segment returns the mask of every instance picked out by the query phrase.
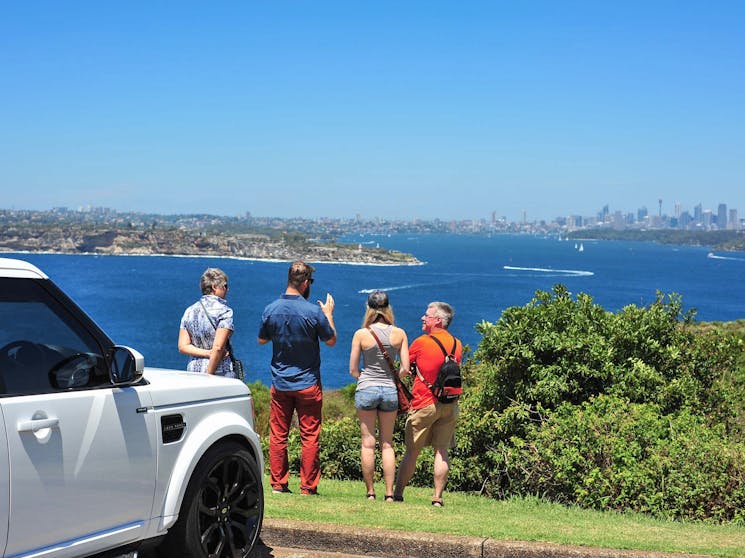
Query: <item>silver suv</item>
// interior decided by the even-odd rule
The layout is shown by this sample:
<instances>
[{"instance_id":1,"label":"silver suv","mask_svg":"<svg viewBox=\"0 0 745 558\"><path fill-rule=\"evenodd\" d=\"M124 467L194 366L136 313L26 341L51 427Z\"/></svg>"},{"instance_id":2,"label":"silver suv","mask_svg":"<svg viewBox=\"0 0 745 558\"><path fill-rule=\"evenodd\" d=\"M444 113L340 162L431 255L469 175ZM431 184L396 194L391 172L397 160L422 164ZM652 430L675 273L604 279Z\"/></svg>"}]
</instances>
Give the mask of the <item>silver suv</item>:
<instances>
[{"instance_id":1,"label":"silver suv","mask_svg":"<svg viewBox=\"0 0 745 558\"><path fill-rule=\"evenodd\" d=\"M249 389L239 380L161 369L145 369L143 356L131 348L115 345L98 326L39 269L24 261L0 258L0 557L82 557L117 549L130 552L145 542L158 544L161 556L204 558L248 557L260 531L264 508L262 484L263 461L259 438L254 431L253 402Z\"/></svg>"}]
</instances>

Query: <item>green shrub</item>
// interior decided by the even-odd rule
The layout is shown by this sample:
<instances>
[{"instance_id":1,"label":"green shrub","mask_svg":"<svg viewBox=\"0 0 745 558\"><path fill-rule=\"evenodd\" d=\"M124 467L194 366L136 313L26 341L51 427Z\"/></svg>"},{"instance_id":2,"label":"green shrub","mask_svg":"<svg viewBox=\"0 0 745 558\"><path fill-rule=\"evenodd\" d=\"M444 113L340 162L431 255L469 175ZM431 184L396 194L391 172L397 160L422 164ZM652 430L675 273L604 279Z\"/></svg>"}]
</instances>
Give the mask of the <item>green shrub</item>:
<instances>
[{"instance_id":1,"label":"green shrub","mask_svg":"<svg viewBox=\"0 0 745 558\"><path fill-rule=\"evenodd\" d=\"M362 479L360 455L361 439L359 423L356 418L346 417L323 424L320 451L320 457L322 466L323 476L328 478L346 480Z\"/></svg>"},{"instance_id":2,"label":"green shrub","mask_svg":"<svg viewBox=\"0 0 745 558\"><path fill-rule=\"evenodd\" d=\"M248 385L252 395L254 403L254 426L255 430L263 440L268 439L269 433L269 415L270 393L269 388L258 380Z\"/></svg>"},{"instance_id":3,"label":"green shrub","mask_svg":"<svg viewBox=\"0 0 745 558\"><path fill-rule=\"evenodd\" d=\"M541 291L524 307L507 308L498 322L478 324L482 339L474 356L479 361L466 367L470 375L461 410L448 488L475 491L490 496L533 495L592 508L637 510L668 517L740 521L736 507L742 504L742 449L730 436L741 431L738 411L743 392L739 362L742 340L715 331L703 334L694 330L692 313L683 315L681 297L659 295L649 307L628 306L615 314L604 311L586 293L573 297L559 284L550 293ZM682 479L695 479L695 466L710 476L687 490ZM604 414L617 418L613 424L604 422ZM702 447L712 456L708 461ZM714 466L728 464L722 471Z\"/></svg>"},{"instance_id":4,"label":"green shrub","mask_svg":"<svg viewBox=\"0 0 745 558\"><path fill-rule=\"evenodd\" d=\"M324 390L323 411L323 418L324 424L339 419L346 417L352 417L356 416L354 404L354 395L357 384L350 384L338 390Z\"/></svg>"},{"instance_id":5,"label":"green shrub","mask_svg":"<svg viewBox=\"0 0 745 558\"><path fill-rule=\"evenodd\" d=\"M602 510L634 511L678 519L743 521L745 509L745 446L727 440L722 427L710 428L702 417L685 410L672 415L663 416L655 405L631 403L612 396L600 396L580 405L564 404L544 423L535 427L524 444L520 444L505 467L511 493L538 494L552 500Z\"/></svg>"}]
</instances>

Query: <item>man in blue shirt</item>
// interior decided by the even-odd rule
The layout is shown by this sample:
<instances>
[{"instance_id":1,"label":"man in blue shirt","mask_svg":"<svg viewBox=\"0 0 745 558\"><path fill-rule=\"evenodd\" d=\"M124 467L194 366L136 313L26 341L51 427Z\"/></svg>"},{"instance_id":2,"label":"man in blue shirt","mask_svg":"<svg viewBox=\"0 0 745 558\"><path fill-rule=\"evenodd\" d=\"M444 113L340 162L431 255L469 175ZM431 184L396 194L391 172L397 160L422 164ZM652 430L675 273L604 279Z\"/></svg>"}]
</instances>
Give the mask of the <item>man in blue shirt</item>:
<instances>
[{"instance_id":1,"label":"man in blue shirt","mask_svg":"<svg viewBox=\"0 0 745 558\"><path fill-rule=\"evenodd\" d=\"M301 495L316 494L320 476L319 439L321 429L322 395L320 372L320 340L330 347L336 343L336 331L333 319L334 298L328 293L324 304L320 299L317 305L308 301L314 268L301 261L294 261L289 269L286 291L281 297L268 305L263 312L258 337L259 345L272 342L273 350L271 363L272 379L270 410L270 482L274 493L290 493L288 486L289 470L287 443L293 412L297 412L302 446L300 476Z\"/></svg>"}]
</instances>

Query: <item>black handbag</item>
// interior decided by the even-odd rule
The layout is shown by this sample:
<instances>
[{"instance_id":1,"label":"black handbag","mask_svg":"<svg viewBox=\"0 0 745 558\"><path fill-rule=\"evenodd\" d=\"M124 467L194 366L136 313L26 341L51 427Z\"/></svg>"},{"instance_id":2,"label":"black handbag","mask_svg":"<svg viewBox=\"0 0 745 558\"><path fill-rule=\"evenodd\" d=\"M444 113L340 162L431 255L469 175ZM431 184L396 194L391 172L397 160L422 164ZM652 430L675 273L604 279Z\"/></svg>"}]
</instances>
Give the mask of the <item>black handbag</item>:
<instances>
[{"instance_id":1,"label":"black handbag","mask_svg":"<svg viewBox=\"0 0 745 558\"><path fill-rule=\"evenodd\" d=\"M229 353L229 357L231 360L234 374L243 382L245 377L244 373L244 369L242 361L234 357L232 347L228 340L227 346Z\"/></svg>"}]
</instances>

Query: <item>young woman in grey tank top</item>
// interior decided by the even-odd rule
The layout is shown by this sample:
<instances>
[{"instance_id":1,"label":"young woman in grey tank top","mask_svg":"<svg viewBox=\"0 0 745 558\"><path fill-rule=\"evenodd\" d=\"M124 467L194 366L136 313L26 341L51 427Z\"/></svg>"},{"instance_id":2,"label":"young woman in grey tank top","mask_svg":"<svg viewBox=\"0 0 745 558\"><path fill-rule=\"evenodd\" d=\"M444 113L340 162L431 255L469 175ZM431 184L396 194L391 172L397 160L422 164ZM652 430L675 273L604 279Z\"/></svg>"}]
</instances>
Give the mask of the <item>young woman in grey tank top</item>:
<instances>
[{"instance_id":1,"label":"young woman in grey tank top","mask_svg":"<svg viewBox=\"0 0 745 558\"><path fill-rule=\"evenodd\" d=\"M374 479L376 438L375 433L377 420L382 458L383 477L385 486L385 502L393 501L393 485L395 477L395 455L393 445L393 433L398 407L397 391L393 374L409 375L408 339L404 330L394 325L394 316L387 294L382 291L374 291L369 295L362 327L355 332L352 342L349 366L350 374L358 380L355 396L355 405L361 428L361 463L367 498L371 500L375 499ZM392 372L372 333L372 329L393 362L400 360L400 368Z\"/></svg>"}]
</instances>

